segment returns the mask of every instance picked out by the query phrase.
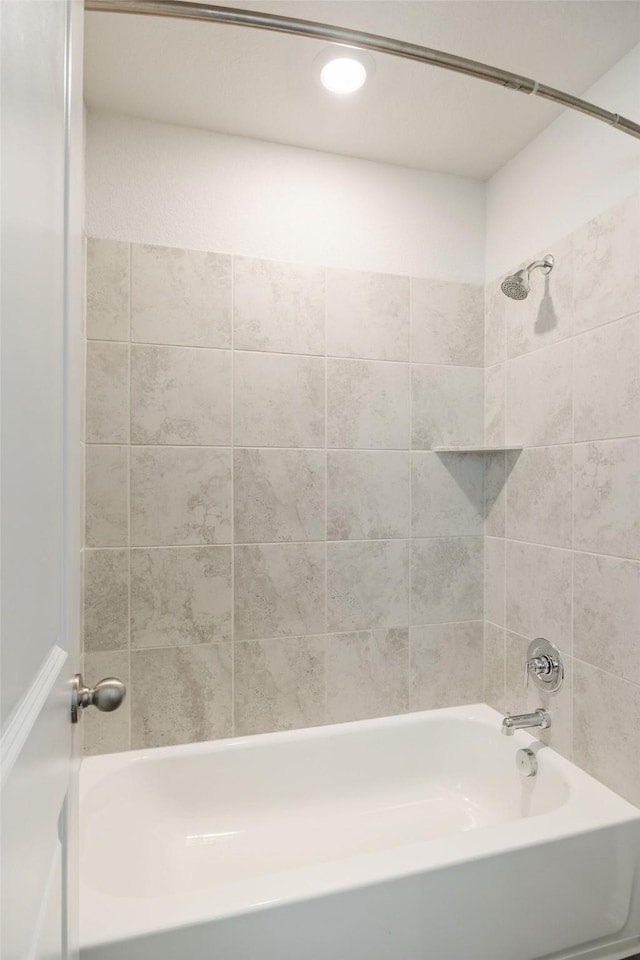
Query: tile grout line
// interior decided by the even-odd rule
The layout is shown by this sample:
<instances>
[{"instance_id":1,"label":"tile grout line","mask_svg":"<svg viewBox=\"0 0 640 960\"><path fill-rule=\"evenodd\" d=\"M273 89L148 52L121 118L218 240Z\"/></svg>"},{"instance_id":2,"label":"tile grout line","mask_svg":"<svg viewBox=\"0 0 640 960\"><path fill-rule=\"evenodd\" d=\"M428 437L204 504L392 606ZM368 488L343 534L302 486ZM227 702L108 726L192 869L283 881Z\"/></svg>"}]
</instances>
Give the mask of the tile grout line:
<instances>
[{"instance_id":1,"label":"tile grout line","mask_svg":"<svg viewBox=\"0 0 640 960\"><path fill-rule=\"evenodd\" d=\"M327 335L327 270L326 267L323 271L323 336L324 358L324 401L325 407L324 430L324 461L325 465L324 488L324 594L324 623L325 631L323 665L323 724L327 724L328 708L328 693L327 689L329 646L327 641L328 621L328 609L329 605L328 594L328 487L329 480L328 451L328 368Z\"/></svg>"},{"instance_id":2,"label":"tile grout line","mask_svg":"<svg viewBox=\"0 0 640 960\"><path fill-rule=\"evenodd\" d=\"M486 392L487 372L489 368L487 361L488 297L488 285L485 278L483 289L483 372L485 395L485 401L483 405L483 437L486 445L487 437L487 419ZM487 582L486 571L483 563L483 634L482 657L482 673L483 701L487 702L487 672L486 668L487 660L486 625L487 621L486 586ZM488 513L487 508L487 456L485 453L483 460L483 536L486 546Z\"/></svg>"},{"instance_id":3,"label":"tile grout line","mask_svg":"<svg viewBox=\"0 0 640 960\"><path fill-rule=\"evenodd\" d=\"M235 736L236 720L235 676L236 646L235 613L236 606L235 587L235 552L236 534L235 511L235 354L235 303L236 255L231 255L231 362L230 405L231 421L230 426L231 448L231 500L230 504L231 514L231 695L231 737Z\"/></svg>"},{"instance_id":4,"label":"tile grout line","mask_svg":"<svg viewBox=\"0 0 640 960\"><path fill-rule=\"evenodd\" d=\"M80 436L81 480L80 484L81 510L80 561L80 662L79 666L80 672L86 674L86 649L85 632L86 628L85 601L86 584L87 580L86 571L87 560L86 553L86 417L87 392L88 320L88 307L87 288L89 247L86 235L83 232L84 240L84 255L83 270L84 274L83 309L82 354L82 376L81 385ZM81 758L86 755L86 735L82 729L79 740L79 747Z\"/></svg>"},{"instance_id":5,"label":"tile grout line","mask_svg":"<svg viewBox=\"0 0 640 960\"><path fill-rule=\"evenodd\" d=\"M570 439L554 443L526 444L520 450L516 447L514 452L521 453L527 450L541 450L579 447L590 445L636 441L640 438L640 434L626 434L617 436L597 437L572 442ZM413 448L410 452L417 454L453 457L465 457L482 454L493 454L506 452L502 446L492 450L485 450L480 447L470 447L462 450L438 450L434 448ZM133 448L176 449L198 449L227 450L231 449L230 444L214 444L134 442L130 444ZM326 448L332 452L390 454L407 453L407 447L330 447ZM286 452L309 451L324 452L325 447L309 446L292 446L258 445L238 444L236 449L257 450ZM102 442L98 441L87 441L87 445L101 447L127 446L127 442L119 441Z\"/></svg>"},{"instance_id":6,"label":"tile grout line","mask_svg":"<svg viewBox=\"0 0 640 960\"><path fill-rule=\"evenodd\" d=\"M504 500L504 528L503 532L504 544L504 567L503 576L504 608L503 619L505 624L502 634L503 660L503 706L505 710L508 702L507 687L507 641L506 620L507 598L507 550L508 528L508 493L507 488L509 480L507 465L507 454L503 453L503 482L502 489ZM503 428L505 440L507 435L508 408L508 316L505 302L503 305L504 329L503 335L504 339L504 379L503 388L504 422Z\"/></svg>"},{"instance_id":7,"label":"tile grout line","mask_svg":"<svg viewBox=\"0 0 640 960\"><path fill-rule=\"evenodd\" d=\"M408 406L409 424L408 437L409 485L408 572L408 644L407 683L408 705L410 710L412 705L412 664L413 660L411 623L413 618L413 544L414 540L413 531L413 451L412 447L413 427L413 322L413 282L410 277L409 282L408 352L409 362L408 393Z\"/></svg>"},{"instance_id":8,"label":"tile grout line","mask_svg":"<svg viewBox=\"0 0 640 960\"><path fill-rule=\"evenodd\" d=\"M128 311L129 315L128 372L129 382L128 441L128 485L127 496L128 502L127 559L128 581L128 619L129 623L128 642L129 683L131 688L128 706L128 745L131 750L133 743L134 690L133 675L132 638L132 609L131 532L132 521L131 510L132 467L131 446L133 419L132 396L131 361L132 318L133 270L132 243L128 244L129 278L129 298Z\"/></svg>"},{"instance_id":9,"label":"tile grout line","mask_svg":"<svg viewBox=\"0 0 640 960\"><path fill-rule=\"evenodd\" d=\"M501 613L503 625L502 630L503 662L503 683L502 704L506 709L507 693L507 667L506 644L507 598L508 569L507 564L507 486L508 482L507 465L507 453L503 453L504 475L503 483L505 516L502 549L503 570L502 575L502 592L503 596ZM504 313L505 359L503 363L503 411L504 421L502 429L503 438L506 444L508 416L508 361L506 357L508 340L506 307Z\"/></svg>"},{"instance_id":10,"label":"tile grout line","mask_svg":"<svg viewBox=\"0 0 640 960\"><path fill-rule=\"evenodd\" d=\"M571 351L571 429L572 447L571 470L571 581L570 620L571 660L569 688L569 759L573 758L574 748L574 672L573 668L574 652L575 585L574 569L575 565L575 535L576 531L575 514L575 483L576 477L575 434L576 407L575 400L576 369L575 360L575 275L572 269L572 289L571 306L572 328ZM571 257L573 263L574 246L571 240Z\"/></svg>"},{"instance_id":11,"label":"tile grout line","mask_svg":"<svg viewBox=\"0 0 640 960\"><path fill-rule=\"evenodd\" d=\"M306 540L258 541L243 541L234 543L236 548L261 546L270 547L279 547L325 543L337 545L374 543L406 543L410 541L423 541L427 542L449 540L483 540L483 532L475 532L470 534L450 534L430 536L411 537L407 535L399 537L371 538L359 538L327 541L322 539ZM190 549L224 548L234 546L230 540L213 543L169 543L135 544L131 546L131 550ZM127 543L106 545L92 545L86 549L90 550L120 550L129 548ZM532 546L546 546L548 545L531 543ZM549 549L568 549L549 546Z\"/></svg>"},{"instance_id":12,"label":"tile grout line","mask_svg":"<svg viewBox=\"0 0 640 960\"><path fill-rule=\"evenodd\" d=\"M293 642L314 638L350 636L355 634L365 636L378 632L386 632L396 630L408 630L411 624L392 622L391 625L375 627L363 626L352 629L342 629L328 632L282 634L242 638L235 642L241 645L274 642ZM209 647L217 648L231 642L231 635L209 640L205 642L146 645L141 645L135 648L135 652L155 650L184 649L193 649ZM482 618L471 618L463 620L449 620L425 622L421 621L413 626L420 629L425 628L444 627L478 623L482 624ZM90 650L89 654L104 653L120 653L125 652L122 648L114 647L103 650Z\"/></svg>"},{"instance_id":13,"label":"tile grout line","mask_svg":"<svg viewBox=\"0 0 640 960\"><path fill-rule=\"evenodd\" d=\"M483 439L485 446L487 441L487 396L486 392L487 372L487 349L486 345L487 333L487 286L485 277L483 285L483 307L482 311L483 327L483 377L484 391L483 414ZM485 561L483 565L483 583L482 606L483 619L482 644L482 698L486 703L486 649L487 632L486 623L487 605L486 601L487 587L486 562L486 549L485 552ZM486 546L487 526L486 470L486 455L483 455L482 468L483 540Z\"/></svg>"},{"instance_id":14,"label":"tile grout line","mask_svg":"<svg viewBox=\"0 0 640 960\"><path fill-rule=\"evenodd\" d=\"M239 348L181 343L137 340L124 341L117 339L94 338L88 338L89 342L108 344L130 342L133 347L157 347L176 350L196 350L241 355L288 358L313 359L320 361L332 361L362 364L389 364L399 366L407 366L411 363L418 367L435 367L439 369L464 370L482 372L484 368L482 364L457 364L432 361L412 361L403 358L391 359L378 356L361 357L357 356L320 353L308 353L296 351L281 351L253 348Z\"/></svg>"}]
</instances>

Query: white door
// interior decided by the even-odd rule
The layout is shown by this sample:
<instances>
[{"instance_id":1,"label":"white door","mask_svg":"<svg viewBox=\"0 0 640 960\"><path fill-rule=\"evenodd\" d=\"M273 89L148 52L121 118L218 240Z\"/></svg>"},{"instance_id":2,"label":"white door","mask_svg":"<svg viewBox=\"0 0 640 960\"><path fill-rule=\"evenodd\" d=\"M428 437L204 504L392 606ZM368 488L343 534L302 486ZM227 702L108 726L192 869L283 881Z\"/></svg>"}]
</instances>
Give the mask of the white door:
<instances>
[{"instance_id":1,"label":"white door","mask_svg":"<svg viewBox=\"0 0 640 960\"><path fill-rule=\"evenodd\" d=\"M82 166L82 5L80 0L0 0L1 62L1 172L0 217L1 232L0 487L0 765L0 853L1 875L0 956L5 960L50 960L77 956L74 840L77 830L78 736L70 721L70 683L79 666L80 582L80 398L82 291L81 202Z\"/></svg>"}]
</instances>

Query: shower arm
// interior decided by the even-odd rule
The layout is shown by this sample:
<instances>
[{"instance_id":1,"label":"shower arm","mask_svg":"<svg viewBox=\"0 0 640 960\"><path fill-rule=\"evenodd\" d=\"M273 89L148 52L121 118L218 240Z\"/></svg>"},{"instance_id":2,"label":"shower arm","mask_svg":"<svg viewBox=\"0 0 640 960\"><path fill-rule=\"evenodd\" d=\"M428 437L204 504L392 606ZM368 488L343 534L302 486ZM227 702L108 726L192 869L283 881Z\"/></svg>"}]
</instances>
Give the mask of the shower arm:
<instances>
[{"instance_id":1,"label":"shower arm","mask_svg":"<svg viewBox=\"0 0 640 960\"><path fill-rule=\"evenodd\" d=\"M291 35L333 42L416 61L486 81L529 95L537 96L599 120L635 138L640 139L640 124L559 90L529 78L480 62L408 42L337 26L294 18L203 3L179 0L84 0L85 11L157 16L202 21L255 28Z\"/></svg>"},{"instance_id":2,"label":"shower arm","mask_svg":"<svg viewBox=\"0 0 640 960\"><path fill-rule=\"evenodd\" d=\"M541 269L545 275L551 272L555 263L553 255L547 255L544 259L531 262L526 269L529 275L534 269Z\"/></svg>"}]
</instances>

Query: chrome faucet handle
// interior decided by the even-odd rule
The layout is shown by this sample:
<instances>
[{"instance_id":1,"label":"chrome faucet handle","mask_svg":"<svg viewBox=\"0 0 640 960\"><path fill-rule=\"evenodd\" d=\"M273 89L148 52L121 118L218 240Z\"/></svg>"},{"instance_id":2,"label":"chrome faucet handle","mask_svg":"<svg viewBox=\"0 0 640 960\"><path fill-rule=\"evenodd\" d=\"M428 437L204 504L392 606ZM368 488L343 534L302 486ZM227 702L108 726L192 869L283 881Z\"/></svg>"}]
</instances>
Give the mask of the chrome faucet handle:
<instances>
[{"instance_id":1,"label":"chrome faucet handle","mask_svg":"<svg viewBox=\"0 0 640 960\"><path fill-rule=\"evenodd\" d=\"M559 651L553 644L543 638L536 638L529 645L527 658L524 665L524 672L523 683L525 690L529 685L529 678L533 675L534 683L539 689L549 693L556 693L562 685L564 677L564 668Z\"/></svg>"},{"instance_id":2,"label":"chrome faucet handle","mask_svg":"<svg viewBox=\"0 0 640 960\"><path fill-rule=\"evenodd\" d=\"M546 655L536 656L526 661L524 667L524 687L527 688L529 684L529 676L531 673L536 677L546 677L552 674L555 668L555 662L551 658Z\"/></svg>"}]
</instances>

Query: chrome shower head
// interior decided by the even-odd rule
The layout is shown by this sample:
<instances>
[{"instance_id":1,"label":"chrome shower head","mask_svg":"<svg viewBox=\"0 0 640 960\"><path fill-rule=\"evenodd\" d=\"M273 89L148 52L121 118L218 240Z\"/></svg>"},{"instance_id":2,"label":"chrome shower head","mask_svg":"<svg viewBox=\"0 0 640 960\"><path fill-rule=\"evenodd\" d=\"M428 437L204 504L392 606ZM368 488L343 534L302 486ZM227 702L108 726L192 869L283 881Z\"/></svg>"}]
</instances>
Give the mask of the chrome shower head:
<instances>
[{"instance_id":1,"label":"chrome shower head","mask_svg":"<svg viewBox=\"0 0 640 960\"><path fill-rule=\"evenodd\" d=\"M512 275L508 276L501 285L501 289L506 296L514 300L521 300L526 298L530 290L530 286L528 281L529 275L526 270L521 270Z\"/></svg>"},{"instance_id":2,"label":"chrome shower head","mask_svg":"<svg viewBox=\"0 0 640 960\"><path fill-rule=\"evenodd\" d=\"M533 262L525 269L520 270L506 278L501 285L502 292L508 297L515 300L521 300L525 299L530 291L530 285L529 281L531 272L536 269L541 269L545 275L551 272L555 263L553 255L546 255L543 260Z\"/></svg>"}]
</instances>

